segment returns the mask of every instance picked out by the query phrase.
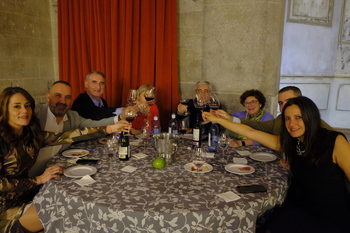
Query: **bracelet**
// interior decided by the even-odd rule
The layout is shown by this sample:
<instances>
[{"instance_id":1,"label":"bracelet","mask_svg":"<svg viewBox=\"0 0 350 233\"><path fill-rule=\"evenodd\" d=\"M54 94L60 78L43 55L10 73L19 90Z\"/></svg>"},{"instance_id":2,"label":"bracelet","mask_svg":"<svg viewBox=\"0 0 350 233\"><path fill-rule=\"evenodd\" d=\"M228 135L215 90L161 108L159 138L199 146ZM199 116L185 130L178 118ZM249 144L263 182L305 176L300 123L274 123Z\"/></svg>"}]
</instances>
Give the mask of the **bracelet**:
<instances>
[{"instance_id":1,"label":"bracelet","mask_svg":"<svg viewBox=\"0 0 350 233\"><path fill-rule=\"evenodd\" d=\"M245 140L244 142L242 139L241 144L242 142L242 146L246 146Z\"/></svg>"}]
</instances>

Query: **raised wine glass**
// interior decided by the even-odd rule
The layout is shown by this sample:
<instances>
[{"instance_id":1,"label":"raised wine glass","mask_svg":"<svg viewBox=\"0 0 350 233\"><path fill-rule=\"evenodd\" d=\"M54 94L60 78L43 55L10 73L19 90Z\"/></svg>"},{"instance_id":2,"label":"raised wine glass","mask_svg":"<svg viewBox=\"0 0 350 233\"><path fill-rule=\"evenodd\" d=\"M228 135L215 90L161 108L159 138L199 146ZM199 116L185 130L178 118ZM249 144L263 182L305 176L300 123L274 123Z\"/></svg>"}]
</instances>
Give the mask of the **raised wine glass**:
<instances>
[{"instance_id":1,"label":"raised wine glass","mask_svg":"<svg viewBox=\"0 0 350 233\"><path fill-rule=\"evenodd\" d=\"M202 94L196 94L194 100L193 98L194 107L202 112L203 112L204 108L207 106L208 102L205 97L205 95L201 93ZM210 122L211 121L202 121L201 124L206 124Z\"/></svg>"},{"instance_id":2,"label":"raised wine glass","mask_svg":"<svg viewBox=\"0 0 350 233\"><path fill-rule=\"evenodd\" d=\"M218 110L220 106L220 102L218 96L213 93L212 92L209 99L209 103L208 103L211 110Z\"/></svg>"},{"instance_id":3,"label":"raised wine glass","mask_svg":"<svg viewBox=\"0 0 350 233\"><path fill-rule=\"evenodd\" d=\"M138 109L136 105L134 106L128 106L125 110L125 120L129 122L130 124L138 115ZM131 135L130 133L130 129L127 135L129 136Z\"/></svg>"},{"instance_id":4,"label":"raised wine glass","mask_svg":"<svg viewBox=\"0 0 350 233\"><path fill-rule=\"evenodd\" d=\"M151 86L149 86L145 92L144 96L148 104L149 106L150 104L150 106L155 104L156 92L156 88Z\"/></svg>"},{"instance_id":5,"label":"raised wine glass","mask_svg":"<svg viewBox=\"0 0 350 233\"><path fill-rule=\"evenodd\" d=\"M131 105L135 105L137 101L137 90L133 89L130 89L128 97L128 104Z\"/></svg>"},{"instance_id":6,"label":"raised wine glass","mask_svg":"<svg viewBox=\"0 0 350 233\"><path fill-rule=\"evenodd\" d=\"M184 99L180 99L180 103L186 106L188 106L189 99L187 98L182 98ZM188 116L192 113L191 112L190 113L187 109L182 115L184 116Z\"/></svg>"}]
</instances>

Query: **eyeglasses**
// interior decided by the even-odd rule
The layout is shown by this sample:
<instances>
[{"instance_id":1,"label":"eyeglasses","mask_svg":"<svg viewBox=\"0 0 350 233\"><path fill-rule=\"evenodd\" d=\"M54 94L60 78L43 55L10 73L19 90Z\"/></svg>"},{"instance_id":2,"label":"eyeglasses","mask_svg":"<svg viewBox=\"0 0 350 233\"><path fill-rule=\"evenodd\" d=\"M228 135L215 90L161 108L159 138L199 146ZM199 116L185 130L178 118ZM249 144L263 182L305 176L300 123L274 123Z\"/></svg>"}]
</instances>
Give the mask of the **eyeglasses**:
<instances>
[{"instance_id":1,"label":"eyeglasses","mask_svg":"<svg viewBox=\"0 0 350 233\"><path fill-rule=\"evenodd\" d=\"M244 101L246 102L243 102L243 103L245 106L250 105L254 105L258 103L258 101L257 100L253 100L249 102Z\"/></svg>"},{"instance_id":2,"label":"eyeglasses","mask_svg":"<svg viewBox=\"0 0 350 233\"><path fill-rule=\"evenodd\" d=\"M203 90L199 89L196 89L196 92L199 93L208 93L211 92L207 89Z\"/></svg>"}]
</instances>

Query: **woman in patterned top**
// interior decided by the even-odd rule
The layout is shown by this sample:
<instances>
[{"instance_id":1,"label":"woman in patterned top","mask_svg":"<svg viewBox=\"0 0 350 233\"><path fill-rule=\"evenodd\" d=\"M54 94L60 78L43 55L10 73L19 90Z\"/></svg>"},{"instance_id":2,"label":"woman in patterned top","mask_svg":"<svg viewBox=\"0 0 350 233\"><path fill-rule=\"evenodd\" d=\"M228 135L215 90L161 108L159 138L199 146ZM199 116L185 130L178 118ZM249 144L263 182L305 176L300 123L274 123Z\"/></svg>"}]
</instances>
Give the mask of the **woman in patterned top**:
<instances>
[{"instance_id":1,"label":"woman in patterned top","mask_svg":"<svg viewBox=\"0 0 350 233\"><path fill-rule=\"evenodd\" d=\"M34 163L40 147L43 145L44 139L38 120L35 115L34 110L35 102L28 92L19 87L8 87L0 94L0 177L1 181L0 186L0 227L3 232L24 232L23 228L31 232L36 232L43 228L40 222L36 211L34 207L30 202L32 197L29 192L36 186L45 183L52 178L58 177L57 173L62 173L62 169L57 166L47 168L43 174L34 178L28 178L28 170Z\"/></svg>"}]
</instances>

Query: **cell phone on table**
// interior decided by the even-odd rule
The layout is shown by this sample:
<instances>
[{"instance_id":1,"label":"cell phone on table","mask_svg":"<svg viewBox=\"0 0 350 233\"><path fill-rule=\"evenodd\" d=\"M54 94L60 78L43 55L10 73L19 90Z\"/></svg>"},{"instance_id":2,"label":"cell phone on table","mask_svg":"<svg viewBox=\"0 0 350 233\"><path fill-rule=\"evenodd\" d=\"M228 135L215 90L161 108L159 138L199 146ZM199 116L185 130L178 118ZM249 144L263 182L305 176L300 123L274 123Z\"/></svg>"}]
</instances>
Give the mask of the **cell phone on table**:
<instances>
[{"instance_id":1,"label":"cell phone on table","mask_svg":"<svg viewBox=\"0 0 350 233\"><path fill-rule=\"evenodd\" d=\"M259 185L255 184L257 185L245 185L237 186L237 188L236 188L239 193L254 193L263 192L267 192L267 190L263 185Z\"/></svg>"},{"instance_id":2,"label":"cell phone on table","mask_svg":"<svg viewBox=\"0 0 350 233\"><path fill-rule=\"evenodd\" d=\"M95 165L99 164L100 160L98 159L79 159L75 162L78 164L86 164L84 165L88 164L91 165Z\"/></svg>"}]
</instances>

